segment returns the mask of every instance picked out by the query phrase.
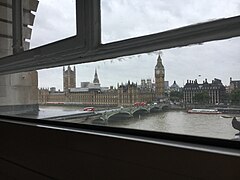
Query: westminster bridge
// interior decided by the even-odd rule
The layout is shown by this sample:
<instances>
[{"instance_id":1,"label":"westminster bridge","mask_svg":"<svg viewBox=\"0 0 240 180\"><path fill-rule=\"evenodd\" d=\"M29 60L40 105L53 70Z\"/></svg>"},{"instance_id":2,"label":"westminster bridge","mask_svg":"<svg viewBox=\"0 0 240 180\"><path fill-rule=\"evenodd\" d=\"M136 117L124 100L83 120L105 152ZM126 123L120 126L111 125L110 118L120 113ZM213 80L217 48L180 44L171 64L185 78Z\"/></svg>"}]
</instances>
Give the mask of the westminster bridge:
<instances>
[{"instance_id":1,"label":"westminster bridge","mask_svg":"<svg viewBox=\"0 0 240 180\"><path fill-rule=\"evenodd\" d=\"M151 113L153 112L157 112L162 110L167 109L169 108L169 104L148 104L150 105L140 106L136 106L123 108L123 107L117 109L107 110L103 112L101 112L102 114L100 117L101 120L105 121L117 119L130 118L135 116L139 116L145 114Z\"/></svg>"},{"instance_id":2,"label":"westminster bridge","mask_svg":"<svg viewBox=\"0 0 240 180\"><path fill-rule=\"evenodd\" d=\"M104 110L98 111L86 111L79 113L63 115L50 117L43 118L43 119L50 120L54 120L70 122L81 123L90 122L98 119L99 120L103 121L105 123L109 121L107 120L112 120L129 118L151 113L153 112L157 112L166 109L168 109L170 105L165 103L166 104L151 104L143 106L122 107L121 108Z\"/></svg>"}]
</instances>

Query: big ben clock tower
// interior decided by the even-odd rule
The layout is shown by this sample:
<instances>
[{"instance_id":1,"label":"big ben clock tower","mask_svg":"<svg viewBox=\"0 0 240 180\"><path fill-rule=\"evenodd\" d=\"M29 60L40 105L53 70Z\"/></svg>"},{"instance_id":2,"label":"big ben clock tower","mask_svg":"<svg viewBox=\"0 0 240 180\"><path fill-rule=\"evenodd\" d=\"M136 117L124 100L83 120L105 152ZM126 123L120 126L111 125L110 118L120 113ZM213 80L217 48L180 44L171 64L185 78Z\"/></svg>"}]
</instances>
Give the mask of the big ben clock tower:
<instances>
[{"instance_id":1,"label":"big ben clock tower","mask_svg":"<svg viewBox=\"0 0 240 180\"><path fill-rule=\"evenodd\" d=\"M157 63L155 67L155 94L157 98L163 97L164 93L164 80L165 72L164 67L162 63L162 60L159 54L157 61Z\"/></svg>"}]
</instances>

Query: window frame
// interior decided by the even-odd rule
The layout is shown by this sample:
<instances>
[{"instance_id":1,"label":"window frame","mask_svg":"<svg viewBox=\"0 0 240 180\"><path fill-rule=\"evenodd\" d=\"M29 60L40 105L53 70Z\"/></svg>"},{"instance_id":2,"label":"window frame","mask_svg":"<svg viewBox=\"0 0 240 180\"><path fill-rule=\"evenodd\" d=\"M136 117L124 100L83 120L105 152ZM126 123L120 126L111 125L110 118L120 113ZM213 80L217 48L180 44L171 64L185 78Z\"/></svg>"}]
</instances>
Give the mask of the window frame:
<instances>
[{"instance_id":1,"label":"window frame","mask_svg":"<svg viewBox=\"0 0 240 180\"><path fill-rule=\"evenodd\" d=\"M100 61L105 59L109 59L124 56L150 52L158 50L187 46L193 44L199 44L216 40L221 40L240 36L240 16L236 16L187 26L158 33L150 35L142 36L104 44L101 43L101 12L100 0L76 0L77 35L72 37L29 50L22 52L18 52L13 55L1 58L0 75L42 69L66 65ZM153 132L142 130L125 129L121 128L106 127L91 125L52 121L48 121L39 119L31 119L20 117L15 117L0 115L1 121L8 121L27 124L33 124L37 125L67 128L81 128L85 130L98 131L102 131L108 133L117 133L134 136L136 135L147 138L156 138L209 145L234 148L240 149L240 142L226 140L202 137L198 137L187 135L183 135L171 133Z\"/></svg>"},{"instance_id":2,"label":"window frame","mask_svg":"<svg viewBox=\"0 0 240 180\"><path fill-rule=\"evenodd\" d=\"M76 12L77 34L71 37L23 52L19 52L13 55L1 58L0 75L41 69L62 66L66 65L100 61L105 59L109 59L142 53L146 53L158 50L187 46L194 44L199 44L216 40L221 40L240 36L240 16L237 16L200 23L166 31L149 35L141 36L124 40L103 44L101 42L101 0L76 0Z\"/></svg>"},{"instance_id":3,"label":"window frame","mask_svg":"<svg viewBox=\"0 0 240 180\"><path fill-rule=\"evenodd\" d=\"M227 155L231 155L240 157L240 145L239 141L234 140L220 139L209 137L204 137L189 135L172 133L152 131L126 128L95 125L73 123L69 122L48 120L44 119L36 119L21 117L12 116L4 115L0 115L0 123L11 123L30 127L33 126L41 128L45 128L63 131L67 131L76 133L80 132L92 135L98 135L106 137L113 137L122 139L126 139L136 141L140 141L144 143L148 143L161 144L168 146L172 146L182 148L184 148L213 153L218 153Z\"/></svg>"}]
</instances>

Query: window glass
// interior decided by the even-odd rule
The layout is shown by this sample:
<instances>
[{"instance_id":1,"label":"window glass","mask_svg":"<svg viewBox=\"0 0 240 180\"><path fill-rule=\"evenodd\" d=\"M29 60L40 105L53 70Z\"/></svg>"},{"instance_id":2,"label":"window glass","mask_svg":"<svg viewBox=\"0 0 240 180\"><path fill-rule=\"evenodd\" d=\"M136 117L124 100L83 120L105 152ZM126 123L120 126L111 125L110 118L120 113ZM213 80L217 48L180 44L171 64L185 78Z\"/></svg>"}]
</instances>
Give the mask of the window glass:
<instances>
[{"instance_id":1,"label":"window glass","mask_svg":"<svg viewBox=\"0 0 240 180\"><path fill-rule=\"evenodd\" d=\"M63 0L40 0L39 3L37 10L35 14L34 27L32 31L31 44L31 48L33 48L47 44L76 35L76 1L74 0L67 1Z\"/></svg>"},{"instance_id":2,"label":"window glass","mask_svg":"<svg viewBox=\"0 0 240 180\"><path fill-rule=\"evenodd\" d=\"M4 92L1 92L2 96L1 102L4 108L13 107L20 111L11 112L21 116L78 123L138 129L209 137L228 139L232 139L237 132L232 126L231 122L233 117L239 118L240 114L240 78L238 70L240 66L239 58L240 54L238 50L240 47L239 38L211 42L200 45L189 46L181 48L176 48L131 56L124 57L96 62L48 69L44 69L38 72L38 80L34 78L37 74L30 74L31 76L10 77L11 85L7 86L8 90ZM39 110L36 114L28 112L20 113L21 105L27 105L34 108L39 104ZM3 87L9 80L0 81ZM15 97L21 97L17 101ZM3 107L1 112L4 113Z\"/></svg>"},{"instance_id":3,"label":"window glass","mask_svg":"<svg viewBox=\"0 0 240 180\"><path fill-rule=\"evenodd\" d=\"M240 2L237 0L211 0L213 1L203 0L200 1L196 0L160 0L162 1L156 0L141 1L141 3L137 0L130 0L132 1L124 0L101 0L102 32L102 39L103 43L104 43L145 35L156 33L184 26L212 20L216 19L229 17L234 16L240 14Z\"/></svg>"}]
</instances>

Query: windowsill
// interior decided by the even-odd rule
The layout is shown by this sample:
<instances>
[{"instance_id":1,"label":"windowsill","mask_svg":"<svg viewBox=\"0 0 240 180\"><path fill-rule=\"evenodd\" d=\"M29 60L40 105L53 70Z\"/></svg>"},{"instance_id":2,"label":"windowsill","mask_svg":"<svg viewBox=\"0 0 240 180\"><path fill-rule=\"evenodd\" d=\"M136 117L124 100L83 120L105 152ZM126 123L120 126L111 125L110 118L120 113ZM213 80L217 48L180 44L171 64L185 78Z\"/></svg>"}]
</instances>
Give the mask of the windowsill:
<instances>
[{"instance_id":1,"label":"windowsill","mask_svg":"<svg viewBox=\"0 0 240 180\"><path fill-rule=\"evenodd\" d=\"M17 124L21 126L32 126L36 127L62 131L79 133L89 135L121 139L129 141L134 141L138 142L154 144L158 145L163 146L186 149L210 153L240 157L240 143L237 141L218 139L177 134L159 132L130 129L111 127L91 125L70 123L55 121L51 121L31 119L13 117L1 116L0 114L0 123L10 123Z\"/></svg>"}]
</instances>

